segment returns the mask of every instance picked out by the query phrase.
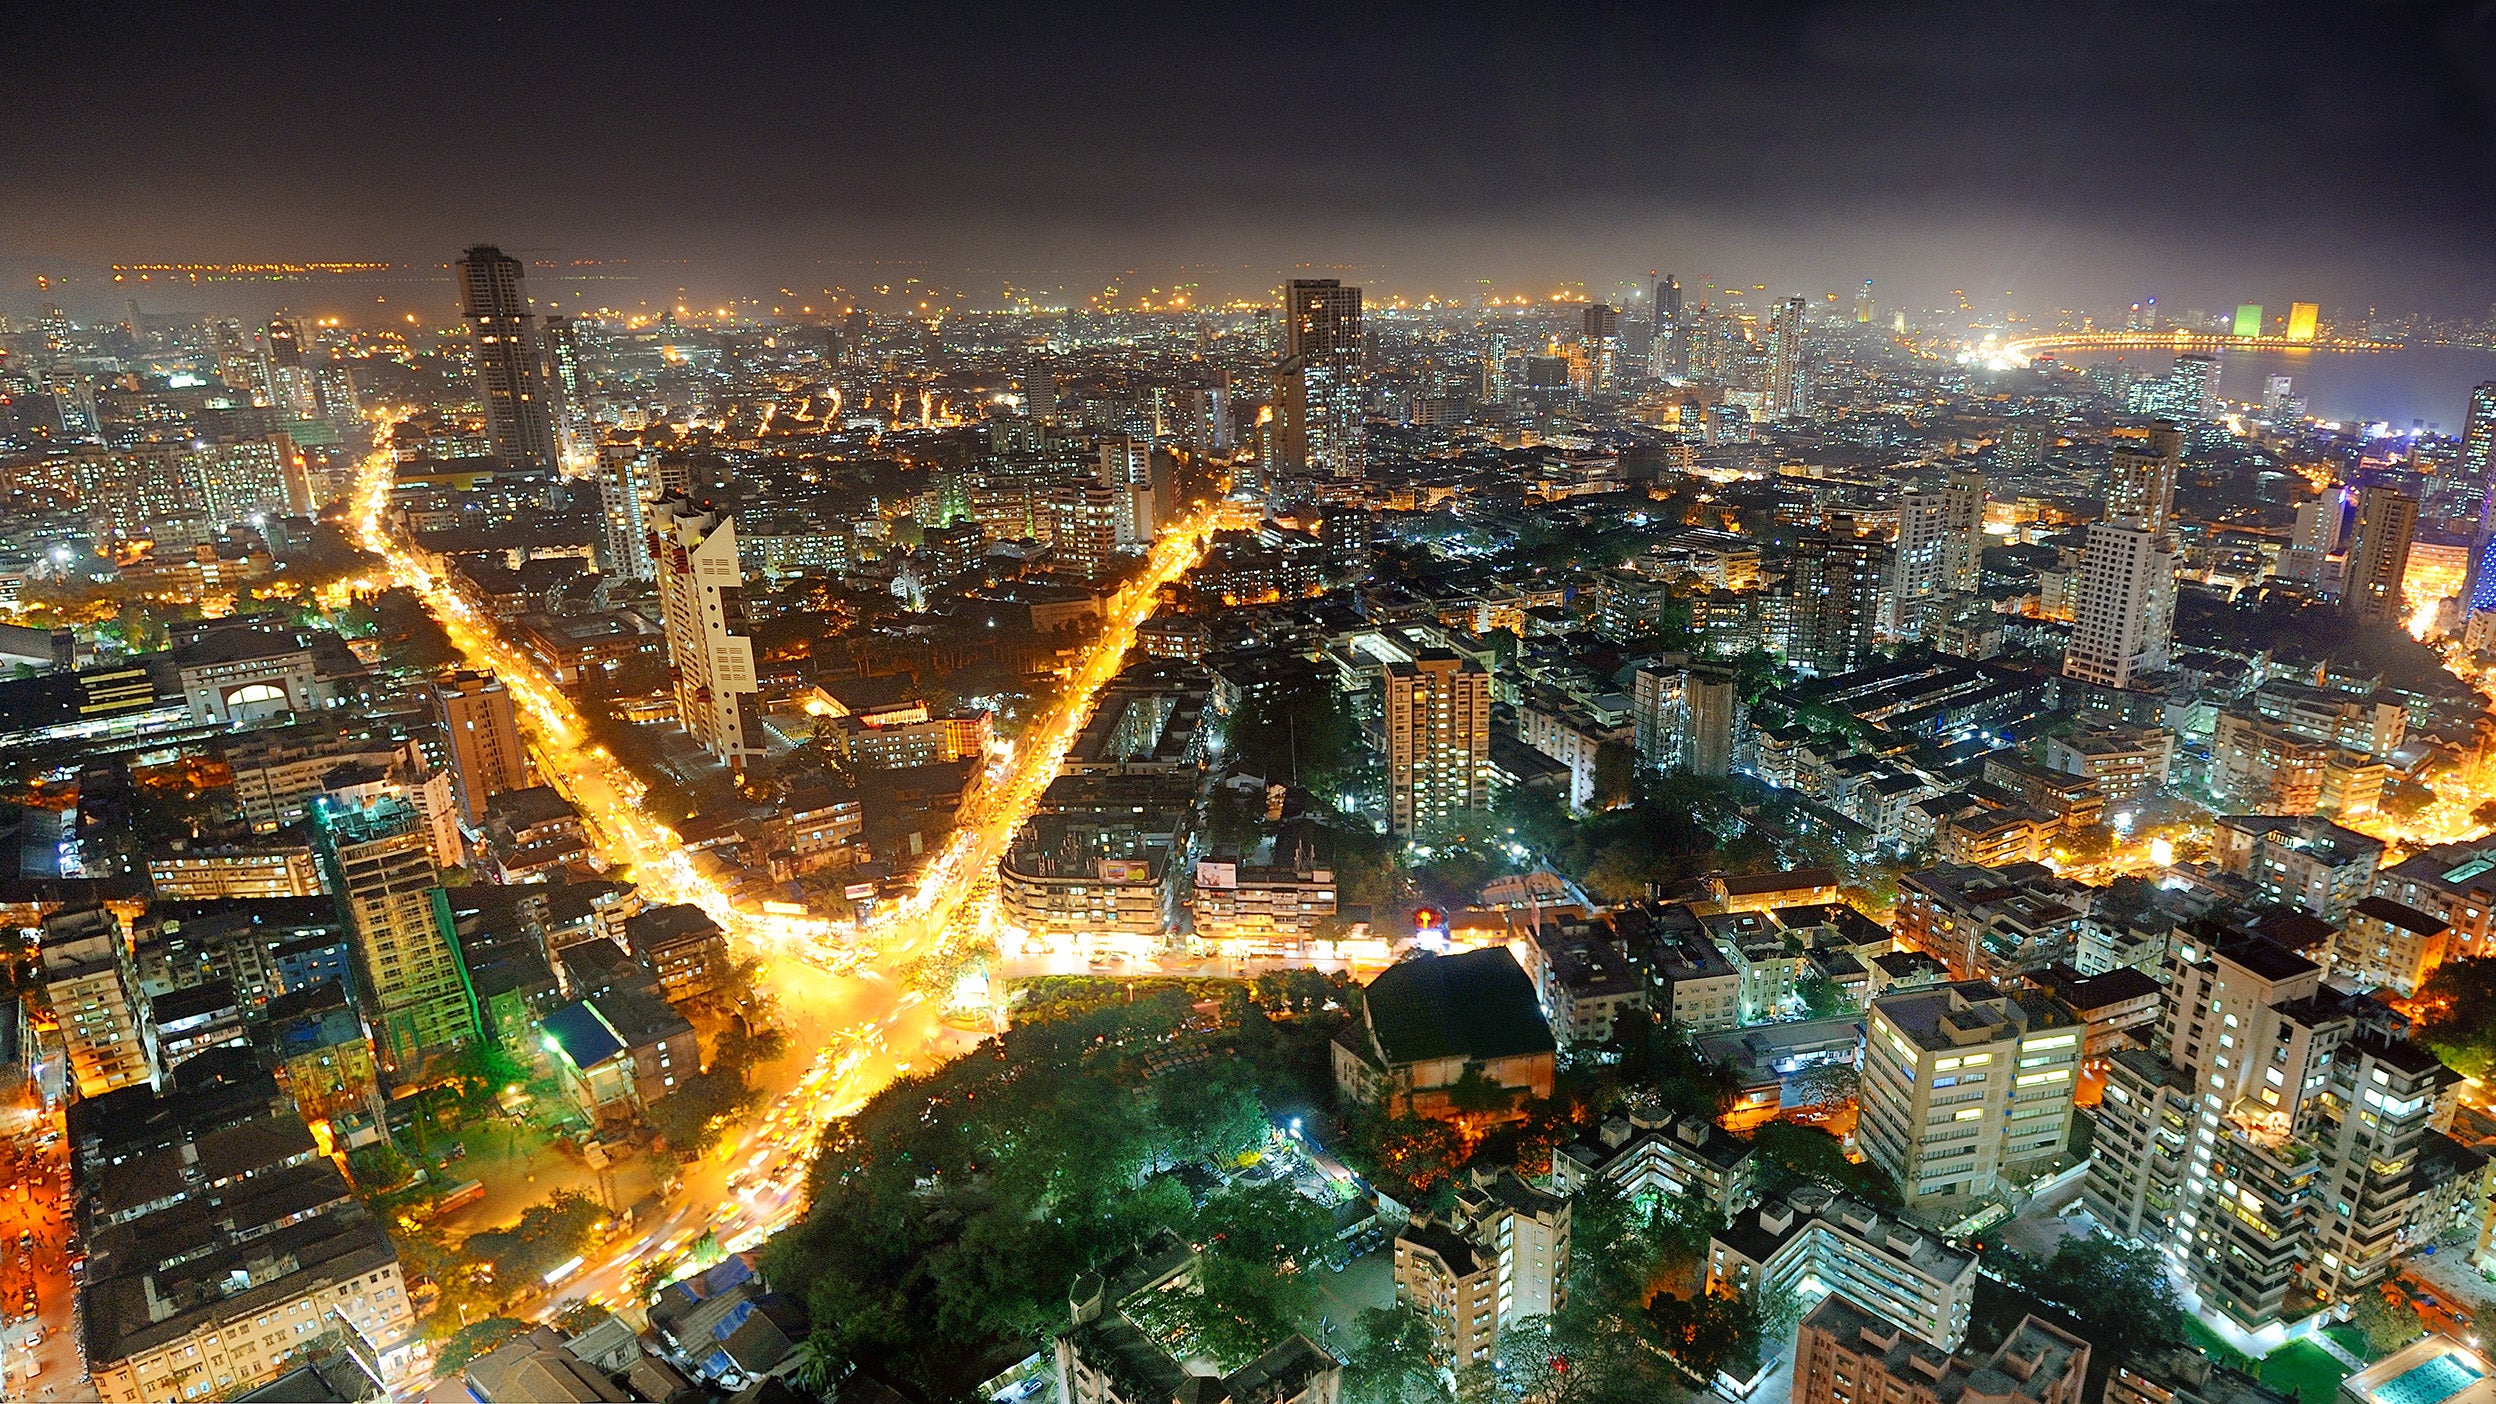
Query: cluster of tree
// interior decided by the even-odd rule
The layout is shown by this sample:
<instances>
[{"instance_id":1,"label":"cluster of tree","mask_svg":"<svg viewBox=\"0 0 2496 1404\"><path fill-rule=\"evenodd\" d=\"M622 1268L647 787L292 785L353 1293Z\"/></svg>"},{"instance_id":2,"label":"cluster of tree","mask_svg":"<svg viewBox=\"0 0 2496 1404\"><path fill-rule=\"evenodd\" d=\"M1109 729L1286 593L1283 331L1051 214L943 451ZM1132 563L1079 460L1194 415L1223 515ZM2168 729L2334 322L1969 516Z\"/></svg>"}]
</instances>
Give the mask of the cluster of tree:
<instances>
[{"instance_id":1,"label":"cluster of tree","mask_svg":"<svg viewBox=\"0 0 2496 1404\"><path fill-rule=\"evenodd\" d=\"M651 1127L686 1159L697 1157L715 1145L727 1121L758 1103L762 1095L749 1079L753 1068L786 1052L787 1033L775 1027L764 1026L748 1030L743 1024L731 1024L722 1031L710 1067L686 1078L676 1091L650 1105L647 1115Z\"/></svg>"},{"instance_id":2,"label":"cluster of tree","mask_svg":"<svg viewBox=\"0 0 2496 1404\"><path fill-rule=\"evenodd\" d=\"M2130 1359L2180 1342L2183 1305L2156 1249L2129 1245L2095 1234L2064 1240L2051 1260L2043 1263L2000 1248L1988 1255L2005 1283L2075 1317L2095 1349L2108 1362Z\"/></svg>"},{"instance_id":3,"label":"cluster of tree","mask_svg":"<svg viewBox=\"0 0 2496 1404\"><path fill-rule=\"evenodd\" d=\"M1347 699L1324 673L1313 667L1285 678L1276 686L1250 692L1224 724L1225 751L1232 765L1268 780L1292 785L1332 803L1337 795L1369 786L1373 764Z\"/></svg>"},{"instance_id":4,"label":"cluster of tree","mask_svg":"<svg viewBox=\"0 0 2496 1404\"><path fill-rule=\"evenodd\" d=\"M1741 809L1744 797L1741 785L1731 780L1683 774L1658 774L1625 763L1631 758L1615 756L1614 794L1598 793L1598 811L1581 820L1570 820L1558 796L1518 786L1504 796L1491 817L1498 829L1605 901L1628 901L1717 869L1744 871L1776 865L1781 859L1775 846L1748 830ZM1730 844L1720 835L1735 834Z\"/></svg>"},{"instance_id":5,"label":"cluster of tree","mask_svg":"<svg viewBox=\"0 0 2496 1404\"><path fill-rule=\"evenodd\" d=\"M469 1235L460 1247L462 1256L491 1269L493 1282L506 1293L536 1281L544 1273L579 1253L607 1218L607 1211L591 1196L575 1190L558 1190L544 1201L527 1209L511 1227Z\"/></svg>"},{"instance_id":6,"label":"cluster of tree","mask_svg":"<svg viewBox=\"0 0 2496 1404\"><path fill-rule=\"evenodd\" d=\"M2352 1308L2350 1321L2363 1335L2368 1351L2375 1357L2391 1354L2426 1333L2426 1326L2420 1313L2406 1300L2381 1287L2360 1292Z\"/></svg>"},{"instance_id":7,"label":"cluster of tree","mask_svg":"<svg viewBox=\"0 0 2496 1404\"><path fill-rule=\"evenodd\" d=\"M529 1330L529 1323L513 1317L491 1316L460 1328L443 1341L437 1352L434 1369L437 1376L452 1377L476 1359L489 1353Z\"/></svg>"},{"instance_id":8,"label":"cluster of tree","mask_svg":"<svg viewBox=\"0 0 2496 1404\"><path fill-rule=\"evenodd\" d=\"M1232 1006L1239 1023L1205 1045L1209 1058L1183 1071L1149 1078L1145 1068L1194 1038L1192 1001L1183 990L1157 990L1070 1017L1021 1025L966 1057L892 1084L854 1115L829 1127L810 1173L811 1205L806 1221L774 1240L768 1255L773 1280L804 1296L813 1310L817 1354L944 1386L981 1354L980 1343L1061 1328L1072 1277L1171 1232L1213 1246L1183 1323L1211 1353L1230 1352L1302 1308L1305 1283L1275 1265L1305 1258L1317 1220L1273 1195L1218 1194L1200 1210L1171 1168L1191 1162L1225 1163L1257 1149L1270 1132L1260 1095L1313 1104L1323 1077L1324 1042L1341 1016L1272 1021L1245 997Z\"/></svg>"},{"instance_id":9,"label":"cluster of tree","mask_svg":"<svg viewBox=\"0 0 2496 1404\"><path fill-rule=\"evenodd\" d=\"M2418 991L2411 1005L2420 1020L2419 1035L2446 1064L2468 1076L2484 1078L2496 1069L2496 957L2464 957L2440 964Z\"/></svg>"},{"instance_id":10,"label":"cluster of tree","mask_svg":"<svg viewBox=\"0 0 2496 1404\"><path fill-rule=\"evenodd\" d=\"M1879 1207L1895 1209L1902 1201L1895 1182L1875 1164L1847 1160L1841 1140L1818 1126L1773 1121L1758 1127L1751 1139L1762 1198L1772 1199L1806 1183L1813 1183Z\"/></svg>"},{"instance_id":11,"label":"cluster of tree","mask_svg":"<svg viewBox=\"0 0 2496 1404\"><path fill-rule=\"evenodd\" d=\"M2245 656L2266 652L2282 659L2311 664L2338 662L2378 674L2391 686L2439 694L2467 694L2467 687L2446 670L2437 651L2403 631L2365 624L2332 607L2287 591L2262 591L2249 603L2232 603L2191 592L2179 594L2175 625L2176 643L2237 652Z\"/></svg>"},{"instance_id":12,"label":"cluster of tree","mask_svg":"<svg viewBox=\"0 0 2496 1404\"><path fill-rule=\"evenodd\" d=\"M1155 1294L1138 1308L1148 1328L1183 1342L1183 1352L1213 1358L1227 1371L1246 1363L1279 1340L1313 1321L1318 1293L1307 1268L1332 1237L1332 1215L1288 1185L1271 1184L1223 1191L1192 1213L1180 1212L1184 1194L1171 1181L1162 1181L1165 1206L1188 1241L1202 1246L1192 1279L1185 1290Z\"/></svg>"}]
</instances>

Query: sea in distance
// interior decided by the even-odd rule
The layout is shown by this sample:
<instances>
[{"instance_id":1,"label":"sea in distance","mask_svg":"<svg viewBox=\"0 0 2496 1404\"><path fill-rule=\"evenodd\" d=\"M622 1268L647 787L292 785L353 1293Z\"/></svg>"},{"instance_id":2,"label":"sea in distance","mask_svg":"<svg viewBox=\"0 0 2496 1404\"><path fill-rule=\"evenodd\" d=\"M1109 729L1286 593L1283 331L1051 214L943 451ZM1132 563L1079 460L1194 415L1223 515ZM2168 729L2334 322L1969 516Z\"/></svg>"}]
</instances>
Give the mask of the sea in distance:
<instances>
[{"instance_id":1,"label":"sea in distance","mask_svg":"<svg viewBox=\"0 0 2496 1404\"><path fill-rule=\"evenodd\" d=\"M2268 376L2289 375L2292 393L2306 398L2308 415L2335 422L2384 423L2396 434L2422 428L2451 437L2460 432L2473 386L2496 380L2496 351L2458 346L2428 345L2376 352L2313 350L2223 351L2220 393L2228 400L2259 403ZM2165 375L2174 357L2162 352L2131 352L2122 354L2065 355L2066 364L2085 365L2116 359L2139 375Z\"/></svg>"}]
</instances>

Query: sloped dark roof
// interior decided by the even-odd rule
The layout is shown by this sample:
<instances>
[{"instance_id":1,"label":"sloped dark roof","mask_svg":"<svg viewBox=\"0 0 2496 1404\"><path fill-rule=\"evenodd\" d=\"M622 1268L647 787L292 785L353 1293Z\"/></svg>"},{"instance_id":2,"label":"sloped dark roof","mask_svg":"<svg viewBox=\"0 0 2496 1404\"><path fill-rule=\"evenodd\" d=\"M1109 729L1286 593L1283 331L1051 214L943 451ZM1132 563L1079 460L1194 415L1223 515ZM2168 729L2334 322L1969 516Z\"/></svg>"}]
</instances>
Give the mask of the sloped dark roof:
<instances>
[{"instance_id":1,"label":"sloped dark roof","mask_svg":"<svg viewBox=\"0 0 2496 1404\"><path fill-rule=\"evenodd\" d=\"M1530 979L1505 948L1492 948L1448 956L1425 956L1403 962L1381 973L1363 992L1368 1024L1390 1064L1454 1057L1484 1060L1556 1051L1556 1042L1538 1006Z\"/></svg>"}]
</instances>

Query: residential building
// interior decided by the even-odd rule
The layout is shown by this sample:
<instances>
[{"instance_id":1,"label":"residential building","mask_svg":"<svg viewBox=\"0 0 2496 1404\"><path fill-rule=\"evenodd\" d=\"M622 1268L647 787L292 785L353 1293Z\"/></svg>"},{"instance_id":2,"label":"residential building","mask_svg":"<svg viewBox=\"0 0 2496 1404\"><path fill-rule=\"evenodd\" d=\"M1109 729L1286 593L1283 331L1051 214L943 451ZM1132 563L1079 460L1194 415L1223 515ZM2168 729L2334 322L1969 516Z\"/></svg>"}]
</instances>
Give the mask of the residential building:
<instances>
[{"instance_id":1,"label":"residential building","mask_svg":"<svg viewBox=\"0 0 2496 1404\"><path fill-rule=\"evenodd\" d=\"M169 900L268 899L318 896L323 894L317 864L309 844L276 842L208 848L190 848L152 855L146 860L150 884L158 897Z\"/></svg>"},{"instance_id":2,"label":"residential building","mask_svg":"<svg viewBox=\"0 0 2496 1404\"><path fill-rule=\"evenodd\" d=\"M2076 942L2087 913L2067 897L2065 887L2040 864L2031 862L1995 868L1950 863L1910 873L1900 881L1894 928L1901 945L1944 961L1960 979L2007 979L2073 960Z\"/></svg>"},{"instance_id":3,"label":"residential building","mask_svg":"<svg viewBox=\"0 0 2496 1404\"><path fill-rule=\"evenodd\" d=\"M1977 1255L1859 1201L1810 1185L1734 1218L1711 1237L1706 1264L1706 1289L1755 1298L1759 1293L1793 1292L1808 1310L1827 1294L1872 1304L1916 1338L1946 1351L1963 1341L1970 1323L1977 1278Z\"/></svg>"},{"instance_id":4,"label":"residential building","mask_svg":"<svg viewBox=\"0 0 2496 1404\"><path fill-rule=\"evenodd\" d=\"M2451 925L2437 917L2383 897L2369 896L2354 903L2333 943L2330 973L2335 982L2361 989L2388 989L2403 999L2412 996L2450 953Z\"/></svg>"},{"instance_id":5,"label":"residential building","mask_svg":"<svg viewBox=\"0 0 2496 1404\"><path fill-rule=\"evenodd\" d=\"M1564 1305L1569 1258L1570 1206L1565 1198L1528 1186L1510 1170L1460 1189L1454 1210L1446 1217L1426 1217L1407 1226L1396 1236L1393 1269L1398 1301L1411 1305L1430 1324L1437 1349L1449 1359L1468 1364L1488 1360L1495 1351L1500 1330L1525 1317L1550 1315Z\"/></svg>"},{"instance_id":6,"label":"residential building","mask_svg":"<svg viewBox=\"0 0 2496 1404\"><path fill-rule=\"evenodd\" d=\"M1146 1294L1188 1290L1199 1261L1193 1249L1166 1234L1127 1253L1096 1272L1079 1273L1069 1293L1070 1327L1054 1334L1055 1398L1074 1404L1208 1404L1212 1401L1264 1404L1338 1404L1342 1396L1342 1364L1301 1333L1289 1334L1247 1363L1223 1376L1200 1374L1179 1361L1125 1311L1126 1303L1150 1299Z\"/></svg>"},{"instance_id":7,"label":"residential building","mask_svg":"<svg viewBox=\"0 0 2496 1404\"><path fill-rule=\"evenodd\" d=\"M627 949L651 976L670 1003L712 993L730 963L726 934L701 907L680 903L647 907L622 924Z\"/></svg>"},{"instance_id":8,"label":"residential building","mask_svg":"<svg viewBox=\"0 0 2496 1404\"><path fill-rule=\"evenodd\" d=\"M1390 831L1408 840L1454 818L1488 808L1488 760L1490 725L1490 676L1482 667L1447 650L1422 650L1409 660L1382 662Z\"/></svg>"},{"instance_id":9,"label":"residential building","mask_svg":"<svg viewBox=\"0 0 2496 1404\"><path fill-rule=\"evenodd\" d=\"M1802 537L1795 544L1783 593L1792 601L1793 623L1787 658L1825 677L1852 671L1871 656L1891 554L1886 544L1865 538L1839 538L1823 534Z\"/></svg>"},{"instance_id":10,"label":"residential building","mask_svg":"<svg viewBox=\"0 0 2496 1404\"><path fill-rule=\"evenodd\" d=\"M2078 727L2066 735L2048 736L2043 761L2047 769L2082 777L2095 787L2109 805L2152 799L2167 785L2175 748L2175 734L2163 727Z\"/></svg>"},{"instance_id":11,"label":"residential building","mask_svg":"<svg viewBox=\"0 0 2496 1404\"><path fill-rule=\"evenodd\" d=\"M2342 612L2358 622L2393 627L2403 626L2410 611L2402 589L2419 512L2418 499L2386 486L2367 486L2358 495L2356 521L2343 574L2340 604Z\"/></svg>"},{"instance_id":12,"label":"residential building","mask_svg":"<svg viewBox=\"0 0 2496 1404\"><path fill-rule=\"evenodd\" d=\"M2339 921L2369 892L2385 849L2383 842L2315 816L2220 815L2213 827L2212 856L2221 872L2247 880L2263 900L2298 907L2328 921Z\"/></svg>"},{"instance_id":13,"label":"residential building","mask_svg":"<svg viewBox=\"0 0 2496 1404\"><path fill-rule=\"evenodd\" d=\"M402 1082L419 1077L428 1058L465 1047L480 1032L475 997L453 931L449 907L420 817L405 800L379 799L367 807L352 807L324 798L315 808L315 840L329 886L355 938L366 1009L379 1036L384 1069Z\"/></svg>"},{"instance_id":14,"label":"residential building","mask_svg":"<svg viewBox=\"0 0 2496 1404\"><path fill-rule=\"evenodd\" d=\"M528 786L528 760L519 735L513 701L503 683L493 673L461 669L433 687L437 722L448 744L451 775L456 785L462 818L472 827L481 824L489 803L498 795Z\"/></svg>"},{"instance_id":15,"label":"residential building","mask_svg":"<svg viewBox=\"0 0 2496 1404\"><path fill-rule=\"evenodd\" d=\"M133 1404L227 1396L275 1378L347 1330L367 1341L395 1342L411 1331L415 1320L395 1248L298 1116L261 1109L215 1128L176 1132L172 1142L141 1151L91 1178L79 1205L88 1258L78 1290L78 1323L94 1389L102 1399Z\"/></svg>"},{"instance_id":16,"label":"residential building","mask_svg":"<svg viewBox=\"0 0 2496 1404\"><path fill-rule=\"evenodd\" d=\"M766 750L752 643L749 638L733 518L681 495L671 494L651 502L648 511L670 669L679 720L691 736L717 759L737 770Z\"/></svg>"},{"instance_id":17,"label":"residential building","mask_svg":"<svg viewBox=\"0 0 2496 1404\"><path fill-rule=\"evenodd\" d=\"M1908 1207L1981 1199L2055 1161L2066 1140L2084 1031L2068 1009L2041 992L2008 993L1984 981L1967 981L1932 989L1877 997L1867 1009L1858 1136L1866 1156L1893 1176Z\"/></svg>"},{"instance_id":18,"label":"residential building","mask_svg":"<svg viewBox=\"0 0 2496 1404\"><path fill-rule=\"evenodd\" d=\"M1330 922L1337 912L1337 890L1333 871L1304 860L1288 866L1258 866L1218 861L1199 861L1188 903L1197 938L1227 954L1238 957L1306 955L1321 926Z\"/></svg>"},{"instance_id":19,"label":"residential building","mask_svg":"<svg viewBox=\"0 0 2496 1404\"><path fill-rule=\"evenodd\" d=\"M2323 986L2321 966L2268 940L2212 930L2197 954L2172 965L2154 1064L2128 1055L2118 1060L2095 1115L2101 1144L2124 1149L2093 1174L2087 1193L2138 1236L2159 1243L2188 1275L2202 1302L2252 1332L2298 1318L2382 1280L2403 1246L2442 1230L2420 1207L2432 1187L2418 1165L2431 1146L2438 1106L2459 1079L2424 1049L2384 1030L2379 1005ZM2190 1141L2175 1148L2179 1120Z\"/></svg>"},{"instance_id":20,"label":"residential building","mask_svg":"<svg viewBox=\"0 0 2496 1404\"><path fill-rule=\"evenodd\" d=\"M1722 1221L1757 1200L1756 1167L1750 1140L1727 1132L1703 1117L1678 1115L1635 1102L1621 1114L1606 1119L1591 1137L1554 1149L1550 1182L1555 1193L1571 1197L1598 1178L1608 1180L1634 1201L1643 1204L1662 1196L1697 1196Z\"/></svg>"},{"instance_id":21,"label":"residential building","mask_svg":"<svg viewBox=\"0 0 2496 1404\"><path fill-rule=\"evenodd\" d=\"M1339 479L1360 478L1365 465L1366 421L1362 290L1333 279L1292 279L1284 287L1282 360L1276 372L1274 463L1280 472Z\"/></svg>"},{"instance_id":22,"label":"residential building","mask_svg":"<svg viewBox=\"0 0 2496 1404\"><path fill-rule=\"evenodd\" d=\"M46 990L67 1056L69 1078L76 1095L89 1099L123 1088L155 1085L159 1072L153 1031L119 917L106 908L69 909L44 917L39 953Z\"/></svg>"},{"instance_id":23,"label":"residential building","mask_svg":"<svg viewBox=\"0 0 2496 1404\"><path fill-rule=\"evenodd\" d=\"M2031 1315L2024 1316L1995 1349L1984 1355L1953 1355L1914 1338L1876 1312L1863 1309L1842 1295L1833 1292L1801 1323L1797 1331L1792 1404L2048 1404L2081 1404L2089 1366L2090 1344Z\"/></svg>"},{"instance_id":24,"label":"residential building","mask_svg":"<svg viewBox=\"0 0 2496 1404\"><path fill-rule=\"evenodd\" d=\"M1732 672L1668 661L1639 666L1632 680L1633 739L1639 762L1653 769L1719 776L1730 773L1739 703Z\"/></svg>"}]
</instances>

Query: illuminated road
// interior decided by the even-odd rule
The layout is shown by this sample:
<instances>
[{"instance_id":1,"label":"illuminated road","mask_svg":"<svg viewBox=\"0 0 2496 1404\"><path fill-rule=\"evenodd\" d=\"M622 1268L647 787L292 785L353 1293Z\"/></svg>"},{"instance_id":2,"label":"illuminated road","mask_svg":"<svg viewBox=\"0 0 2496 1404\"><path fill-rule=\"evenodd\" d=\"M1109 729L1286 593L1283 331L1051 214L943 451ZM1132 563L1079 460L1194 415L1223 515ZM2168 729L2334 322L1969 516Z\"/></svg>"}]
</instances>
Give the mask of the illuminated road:
<instances>
[{"instance_id":1,"label":"illuminated road","mask_svg":"<svg viewBox=\"0 0 2496 1404\"><path fill-rule=\"evenodd\" d=\"M561 690L386 527L392 460L385 450L367 458L359 481L356 518L363 544L386 561L390 581L416 592L470 665L493 670L508 687L540 777L571 799L590 826L604 858L639 884L649 901L697 904L763 958L763 981L795 1035L792 1054L757 1074L773 1101L750 1124L731 1130L717 1153L690 1169L668 1205L522 1307L543 1312L576 1298L621 1305L625 1275L641 1260L672 1256L709 1230L730 1250L751 1246L801 1214L804 1168L826 1120L848 1113L896 1077L965 1052L979 1036L941 1022L935 1001L903 987L895 972L947 936L982 931L994 919L995 863L1056 772L1099 689L1118 673L1138 626L1152 614L1162 585L1178 579L1200 559L1214 524L1209 512L1188 519L1160 538L1139 575L1108 601L1104 631L1070 677L1056 706L1037 715L910 896L864 930L845 934L828 921L746 911L687 862L671 831L642 808L640 788L603 747L588 745L582 719Z\"/></svg>"}]
</instances>

